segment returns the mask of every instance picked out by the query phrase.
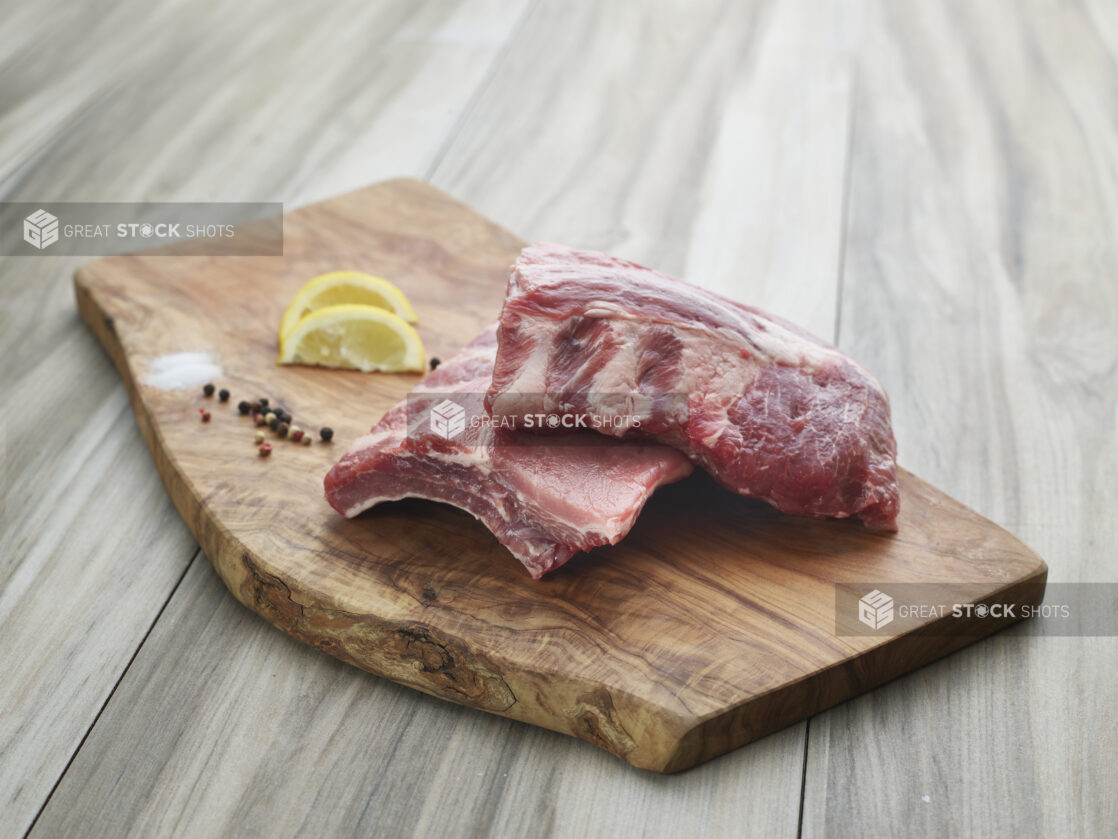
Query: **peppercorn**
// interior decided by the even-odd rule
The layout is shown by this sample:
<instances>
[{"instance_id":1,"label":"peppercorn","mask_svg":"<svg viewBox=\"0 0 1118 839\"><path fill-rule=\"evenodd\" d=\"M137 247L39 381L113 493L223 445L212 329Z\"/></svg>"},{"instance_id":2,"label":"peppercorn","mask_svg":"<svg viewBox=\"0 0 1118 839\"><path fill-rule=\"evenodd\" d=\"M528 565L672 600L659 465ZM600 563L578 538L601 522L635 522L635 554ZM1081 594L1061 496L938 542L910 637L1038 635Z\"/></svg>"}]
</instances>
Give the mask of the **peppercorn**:
<instances>
[{"instance_id":1,"label":"peppercorn","mask_svg":"<svg viewBox=\"0 0 1118 839\"><path fill-rule=\"evenodd\" d=\"M211 383L206 383L203 388L204 395L207 397L212 397L215 390L215 386Z\"/></svg>"},{"instance_id":2,"label":"peppercorn","mask_svg":"<svg viewBox=\"0 0 1118 839\"><path fill-rule=\"evenodd\" d=\"M254 433L254 444L258 445L264 442L265 438L265 433L259 430Z\"/></svg>"},{"instance_id":3,"label":"peppercorn","mask_svg":"<svg viewBox=\"0 0 1118 839\"><path fill-rule=\"evenodd\" d=\"M324 442L329 442L332 438L334 433L332 428L328 427L321 428L319 433L321 438Z\"/></svg>"},{"instance_id":4,"label":"peppercorn","mask_svg":"<svg viewBox=\"0 0 1118 839\"><path fill-rule=\"evenodd\" d=\"M266 408L268 406L269 402L268 398L265 397L261 397L257 400L262 408Z\"/></svg>"},{"instance_id":5,"label":"peppercorn","mask_svg":"<svg viewBox=\"0 0 1118 839\"><path fill-rule=\"evenodd\" d=\"M268 426L274 431L278 428L279 424L279 420L273 416L273 419L268 422Z\"/></svg>"},{"instance_id":6,"label":"peppercorn","mask_svg":"<svg viewBox=\"0 0 1118 839\"><path fill-rule=\"evenodd\" d=\"M290 428L288 424L284 422L280 422L275 429L279 437L282 438L286 437Z\"/></svg>"},{"instance_id":7,"label":"peppercorn","mask_svg":"<svg viewBox=\"0 0 1118 839\"><path fill-rule=\"evenodd\" d=\"M262 426L266 424L264 417L261 413L258 412L253 415L254 422L256 426Z\"/></svg>"},{"instance_id":8,"label":"peppercorn","mask_svg":"<svg viewBox=\"0 0 1118 839\"><path fill-rule=\"evenodd\" d=\"M228 389L221 389L218 394L220 402L227 402L230 397L230 393Z\"/></svg>"},{"instance_id":9,"label":"peppercorn","mask_svg":"<svg viewBox=\"0 0 1118 839\"><path fill-rule=\"evenodd\" d=\"M211 418L211 414L207 411L201 411L201 420L204 424L210 422Z\"/></svg>"},{"instance_id":10,"label":"peppercorn","mask_svg":"<svg viewBox=\"0 0 1118 839\"><path fill-rule=\"evenodd\" d=\"M431 372L433 371L441 364L441 360L437 357L432 357L429 363Z\"/></svg>"},{"instance_id":11,"label":"peppercorn","mask_svg":"<svg viewBox=\"0 0 1118 839\"><path fill-rule=\"evenodd\" d=\"M249 415L251 408L250 402L243 400L238 403L238 410L241 415Z\"/></svg>"},{"instance_id":12,"label":"peppercorn","mask_svg":"<svg viewBox=\"0 0 1118 839\"><path fill-rule=\"evenodd\" d=\"M301 444L305 446L310 446L313 442L312 438L310 434L307 434L301 437Z\"/></svg>"},{"instance_id":13,"label":"peppercorn","mask_svg":"<svg viewBox=\"0 0 1118 839\"><path fill-rule=\"evenodd\" d=\"M303 439L304 435L304 431L296 426L291 426L289 434L290 438L295 442L299 442Z\"/></svg>"},{"instance_id":14,"label":"peppercorn","mask_svg":"<svg viewBox=\"0 0 1118 839\"><path fill-rule=\"evenodd\" d=\"M258 449L260 457L265 457L269 455L272 451L272 447L268 442L264 442L259 445Z\"/></svg>"}]
</instances>

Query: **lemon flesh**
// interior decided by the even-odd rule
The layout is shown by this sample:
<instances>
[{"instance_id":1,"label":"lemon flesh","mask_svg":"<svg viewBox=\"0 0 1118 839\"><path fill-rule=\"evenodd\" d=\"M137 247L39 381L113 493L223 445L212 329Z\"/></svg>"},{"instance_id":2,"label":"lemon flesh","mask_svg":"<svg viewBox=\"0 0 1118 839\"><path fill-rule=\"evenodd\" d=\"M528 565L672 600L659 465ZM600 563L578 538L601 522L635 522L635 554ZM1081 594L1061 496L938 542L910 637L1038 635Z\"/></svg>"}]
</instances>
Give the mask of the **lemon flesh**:
<instances>
[{"instance_id":1,"label":"lemon flesh","mask_svg":"<svg viewBox=\"0 0 1118 839\"><path fill-rule=\"evenodd\" d=\"M296 294L284 315L280 325L279 336L281 341L289 335L300 320L310 313L327 307L348 304L369 305L389 311L408 323L415 323L417 318L406 296L392 283L382 278L359 271L336 271L317 276L306 283Z\"/></svg>"},{"instance_id":2,"label":"lemon flesh","mask_svg":"<svg viewBox=\"0 0 1118 839\"><path fill-rule=\"evenodd\" d=\"M425 351L417 331L401 318L387 310L369 305L343 304L318 309L300 319L289 334L280 340L279 364L302 364L360 370L366 372L422 372L425 368Z\"/></svg>"}]
</instances>

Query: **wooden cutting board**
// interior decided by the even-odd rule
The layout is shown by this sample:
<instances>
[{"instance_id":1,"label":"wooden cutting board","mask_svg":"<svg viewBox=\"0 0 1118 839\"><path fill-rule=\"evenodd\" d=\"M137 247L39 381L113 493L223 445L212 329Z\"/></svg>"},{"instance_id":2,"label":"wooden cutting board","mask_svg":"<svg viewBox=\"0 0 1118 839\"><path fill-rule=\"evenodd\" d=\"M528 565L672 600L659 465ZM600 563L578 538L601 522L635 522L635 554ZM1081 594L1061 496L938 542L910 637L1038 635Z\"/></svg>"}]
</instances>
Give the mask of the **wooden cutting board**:
<instances>
[{"instance_id":1,"label":"wooden cutting board","mask_svg":"<svg viewBox=\"0 0 1118 839\"><path fill-rule=\"evenodd\" d=\"M447 357L498 315L508 268L523 242L471 210L422 182L397 179L285 214L283 257L131 255L101 259L78 270L74 281L80 313L122 372L139 426L170 495L218 573L238 600L289 634L356 666L444 699L583 738L640 767L666 773L686 769L917 668L1011 622L923 618L861 635L837 632L836 616L850 625L847 603L862 583L969 583L974 603L1000 595L1040 603L1046 565L1015 538L906 471L902 473L902 511L896 536L869 533L858 524L789 517L722 490L701 474L657 493L624 543L579 556L538 583L469 514L429 502L403 500L347 522L323 501L322 477L347 446L411 388L419 377L275 367L276 329L291 295L314 274L343 267L364 269L394 280L409 296L421 320L419 330L430 355ZM257 457L251 420L238 415L236 403L260 395L286 407L304 427L333 426L336 441L307 447L276 439L271 457ZM175 391L147 383L168 353L207 352L223 370L213 381L233 393L228 404L204 398L198 385ZM212 422L200 423L199 407L212 411Z\"/></svg>"}]
</instances>

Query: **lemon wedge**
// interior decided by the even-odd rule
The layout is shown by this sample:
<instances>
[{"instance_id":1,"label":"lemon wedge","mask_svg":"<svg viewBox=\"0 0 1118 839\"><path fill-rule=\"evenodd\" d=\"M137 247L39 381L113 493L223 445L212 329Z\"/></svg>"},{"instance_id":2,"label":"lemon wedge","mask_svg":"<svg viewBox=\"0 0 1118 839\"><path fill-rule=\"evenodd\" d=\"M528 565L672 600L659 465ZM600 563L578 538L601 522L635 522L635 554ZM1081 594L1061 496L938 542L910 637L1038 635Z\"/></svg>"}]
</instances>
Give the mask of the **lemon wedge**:
<instances>
[{"instance_id":1,"label":"lemon wedge","mask_svg":"<svg viewBox=\"0 0 1118 839\"><path fill-rule=\"evenodd\" d=\"M406 296L392 283L382 278L359 271L347 270L326 273L315 277L309 281L298 291L284 314L279 331L281 343L292 331L298 322L309 313L326 307L345 304L358 304L374 306L391 312L406 322L415 323L417 318Z\"/></svg>"},{"instance_id":2,"label":"lemon wedge","mask_svg":"<svg viewBox=\"0 0 1118 839\"><path fill-rule=\"evenodd\" d=\"M425 367L425 353L420 337L414 328L392 312L369 305L343 304L318 309L300 319L289 334L280 340L279 364L304 364L328 367L387 372L423 371Z\"/></svg>"}]
</instances>

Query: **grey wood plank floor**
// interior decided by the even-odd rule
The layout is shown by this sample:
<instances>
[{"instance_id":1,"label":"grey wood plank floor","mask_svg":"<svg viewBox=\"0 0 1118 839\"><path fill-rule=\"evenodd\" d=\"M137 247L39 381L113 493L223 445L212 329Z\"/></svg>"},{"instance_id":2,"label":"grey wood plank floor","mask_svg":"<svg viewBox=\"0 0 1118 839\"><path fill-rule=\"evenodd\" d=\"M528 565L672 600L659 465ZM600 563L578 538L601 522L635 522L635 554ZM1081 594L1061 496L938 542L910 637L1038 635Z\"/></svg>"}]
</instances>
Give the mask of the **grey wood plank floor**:
<instances>
[{"instance_id":1,"label":"grey wood plank floor","mask_svg":"<svg viewBox=\"0 0 1118 839\"><path fill-rule=\"evenodd\" d=\"M892 396L902 463L1022 537L1049 561L1052 580L1114 581L1118 400L1118 133L1118 15L1110 3L823 1L601 3L588 0L489 0L311 4L127 0L102 6L8 4L0 16L0 187L3 200L281 200L291 206L395 175L423 176L523 236L615 251L776 311L835 341L879 374ZM1013 630L679 777L642 774L583 742L442 703L347 667L296 643L241 608L224 590L162 492L112 367L74 316L69 280L77 259L0 259L0 343L11 363L0 367L0 516L0 835L775 836L1113 835L1116 831L1116 640L1030 637Z\"/></svg>"},{"instance_id":2,"label":"grey wood plank floor","mask_svg":"<svg viewBox=\"0 0 1118 839\"><path fill-rule=\"evenodd\" d=\"M875 0L867 5L861 37L839 343L874 369L892 397L898 445L908 467L1021 537L1048 561L1050 582L1114 582L1118 525L1112 512L1118 486L1118 119L1114 55L1099 37L1088 8L1071 4L1001 2L900 4ZM1118 830L1118 638L1030 637L1018 627L815 718L810 724L803 830L804 836L889 836L895 824L916 835L987 836L1114 836Z\"/></svg>"}]
</instances>

